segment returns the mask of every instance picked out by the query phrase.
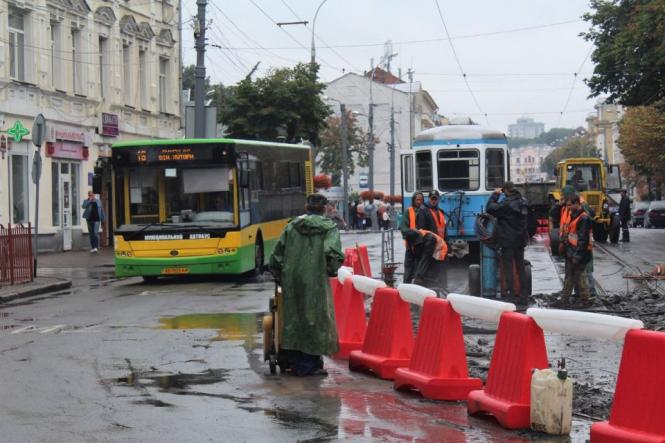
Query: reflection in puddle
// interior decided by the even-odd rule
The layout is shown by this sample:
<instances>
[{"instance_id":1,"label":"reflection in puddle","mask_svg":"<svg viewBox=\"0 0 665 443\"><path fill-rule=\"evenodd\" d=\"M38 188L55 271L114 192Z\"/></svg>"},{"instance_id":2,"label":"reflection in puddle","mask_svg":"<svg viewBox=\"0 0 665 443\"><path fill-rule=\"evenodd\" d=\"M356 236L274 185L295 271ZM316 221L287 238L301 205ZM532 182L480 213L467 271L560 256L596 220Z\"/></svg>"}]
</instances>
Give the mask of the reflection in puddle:
<instances>
[{"instance_id":1,"label":"reflection in puddle","mask_svg":"<svg viewBox=\"0 0 665 443\"><path fill-rule=\"evenodd\" d=\"M188 389L192 385L207 385L225 381L229 371L225 369L210 369L203 372L190 374L184 373L171 373L158 371L142 372L132 372L125 377L122 377L109 381L117 385L125 385L143 389L146 388L159 388L160 392L164 392L177 393L182 390Z\"/></svg>"},{"instance_id":2,"label":"reflection in puddle","mask_svg":"<svg viewBox=\"0 0 665 443\"><path fill-rule=\"evenodd\" d=\"M172 317L164 317L159 320L159 329L214 329L218 331L218 335L214 340L244 340L247 342L254 342L258 333L262 331L262 323L263 313L218 313L216 314L191 314Z\"/></svg>"}]
</instances>

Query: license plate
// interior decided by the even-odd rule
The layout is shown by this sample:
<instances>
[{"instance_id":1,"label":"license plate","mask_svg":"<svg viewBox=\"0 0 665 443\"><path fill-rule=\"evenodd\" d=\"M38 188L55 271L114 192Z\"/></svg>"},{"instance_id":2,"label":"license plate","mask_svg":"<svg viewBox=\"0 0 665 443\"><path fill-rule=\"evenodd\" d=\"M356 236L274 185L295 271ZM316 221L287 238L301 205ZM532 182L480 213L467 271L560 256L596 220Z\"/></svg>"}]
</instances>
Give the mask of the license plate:
<instances>
[{"instance_id":1,"label":"license plate","mask_svg":"<svg viewBox=\"0 0 665 443\"><path fill-rule=\"evenodd\" d=\"M189 272L189 268L183 267L175 267L171 268L166 268L162 269L161 273L163 274L167 274L171 275L176 274L188 274Z\"/></svg>"}]
</instances>

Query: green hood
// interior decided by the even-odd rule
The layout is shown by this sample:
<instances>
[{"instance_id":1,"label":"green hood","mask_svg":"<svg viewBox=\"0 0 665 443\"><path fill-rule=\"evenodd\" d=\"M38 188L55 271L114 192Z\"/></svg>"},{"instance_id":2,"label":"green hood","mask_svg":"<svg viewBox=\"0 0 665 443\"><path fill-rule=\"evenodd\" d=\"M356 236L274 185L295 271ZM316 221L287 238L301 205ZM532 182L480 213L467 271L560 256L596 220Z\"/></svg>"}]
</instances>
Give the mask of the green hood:
<instances>
[{"instance_id":1,"label":"green hood","mask_svg":"<svg viewBox=\"0 0 665 443\"><path fill-rule=\"evenodd\" d=\"M331 220L322 216L316 215L303 215L298 217L291 222L294 229L295 229L302 235L321 235L331 230L336 228L335 223Z\"/></svg>"}]
</instances>

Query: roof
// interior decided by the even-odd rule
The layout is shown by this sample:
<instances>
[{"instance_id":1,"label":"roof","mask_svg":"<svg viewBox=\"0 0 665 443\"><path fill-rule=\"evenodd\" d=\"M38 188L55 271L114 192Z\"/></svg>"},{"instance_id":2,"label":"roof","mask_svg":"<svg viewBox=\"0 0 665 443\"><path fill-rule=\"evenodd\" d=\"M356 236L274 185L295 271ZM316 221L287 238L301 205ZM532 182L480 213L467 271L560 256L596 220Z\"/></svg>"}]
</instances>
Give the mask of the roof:
<instances>
[{"instance_id":1,"label":"roof","mask_svg":"<svg viewBox=\"0 0 665 443\"><path fill-rule=\"evenodd\" d=\"M446 125L432 128L424 131L417 135L414 142L414 147L436 145L463 144L479 144L483 143L506 144L506 135L501 131L476 125Z\"/></svg>"},{"instance_id":2,"label":"roof","mask_svg":"<svg viewBox=\"0 0 665 443\"><path fill-rule=\"evenodd\" d=\"M249 140L232 139L222 138L212 138L208 139L161 139L137 140L121 142L113 144L111 148L127 148L147 146L190 145L218 143L216 144L232 144L241 145L264 146L273 146L285 148L310 149L310 145L300 144L295 144L272 142Z\"/></svg>"},{"instance_id":3,"label":"roof","mask_svg":"<svg viewBox=\"0 0 665 443\"><path fill-rule=\"evenodd\" d=\"M393 84L406 83L398 77L394 75L390 72L386 71L379 67L377 67L372 70L364 72L364 76L368 78L372 78L375 82L379 83L388 84Z\"/></svg>"}]
</instances>

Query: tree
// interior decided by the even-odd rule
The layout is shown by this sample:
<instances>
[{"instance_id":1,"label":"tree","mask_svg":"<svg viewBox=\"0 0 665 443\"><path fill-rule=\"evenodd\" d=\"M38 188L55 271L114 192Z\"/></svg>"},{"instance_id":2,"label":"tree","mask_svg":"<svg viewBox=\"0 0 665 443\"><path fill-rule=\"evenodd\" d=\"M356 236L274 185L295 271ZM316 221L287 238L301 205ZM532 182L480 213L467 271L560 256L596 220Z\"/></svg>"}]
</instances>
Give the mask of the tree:
<instances>
[{"instance_id":1,"label":"tree","mask_svg":"<svg viewBox=\"0 0 665 443\"><path fill-rule=\"evenodd\" d=\"M247 77L231 88L226 98L228 102L220 110L220 121L227 125L229 136L234 138L264 140L275 140L282 136L288 142L297 142L301 140L308 140L318 146L319 133L324 127L326 117L330 114L330 110L320 97L326 84L317 82L309 64L300 63L293 68L283 68L272 71L265 77L254 80Z\"/></svg>"},{"instance_id":2,"label":"tree","mask_svg":"<svg viewBox=\"0 0 665 443\"><path fill-rule=\"evenodd\" d=\"M188 65L183 68L182 75L182 90L190 90L190 96L191 100L194 100L195 94L195 87L196 79L195 75L196 65ZM205 90L207 94L211 89L211 85L210 78L206 76L205 83Z\"/></svg>"},{"instance_id":3,"label":"tree","mask_svg":"<svg viewBox=\"0 0 665 443\"><path fill-rule=\"evenodd\" d=\"M618 142L625 160L636 175L644 177L650 186L653 181L659 188L665 181L665 112L657 110L653 107L633 107L627 109L620 124L620 136Z\"/></svg>"},{"instance_id":4,"label":"tree","mask_svg":"<svg viewBox=\"0 0 665 443\"><path fill-rule=\"evenodd\" d=\"M591 97L609 93L608 101L628 106L656 105L661 109L665 108L665 2L661 0L591 0L592 12L584 15L584 19L592 24L590 30L582 35L585 39L594 43L595 47L591 58L595 65L594 73L587 83L591 90Z\"/></svg>"},{"instance_id":5,"label":"tree","mask_svg":"<svg viewBox=\"0 0 665 443\"><path fill-rule=\"evenodd\" d=\"M568 158L581 157L600 157L600 153L594 144L585 136L569 138L563 145L557 148L548 155L543 162L541 169L542 171L552 175L554 169L558 162Z\"/></svg>"},{"instance_id":6,"label":"tree","mask_svg":"<svg viewBox=\"0 0 665 443\"><path fill-rule=\"evenodd\" d=\"M566 128L553 128L548 131L542 133L537 137L532 139L526 138L509 138L507 143L509 148L520 148L528 145L537 144L545 144L558 147L562 145L570 137L583 135L586 131L581 127L576 129Z\"/></svg>"},{"instance_id":7,"label":"tree","mask_svg":"<svg viewBox=\"0 0 665 443\"><path fill-rule=\"evenodd\" d=\"M321 171L332 176L334 185L339 186L341 182L342 169L341 120L339 116L330 116L326 122L326 127L321 134L321 142L315 159ZM357 126L357 121L353 113L346 111L347 139L347 146L348 150L347 161L348 174L353 175L356 165L363 167L368 165L367 143L368 141L368 135L362 129ZM378 143L377 139L374 143Z\"/></svg>"}]
</instances>

